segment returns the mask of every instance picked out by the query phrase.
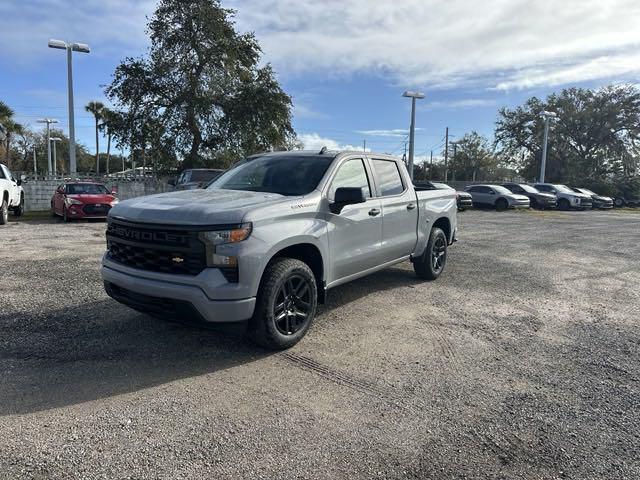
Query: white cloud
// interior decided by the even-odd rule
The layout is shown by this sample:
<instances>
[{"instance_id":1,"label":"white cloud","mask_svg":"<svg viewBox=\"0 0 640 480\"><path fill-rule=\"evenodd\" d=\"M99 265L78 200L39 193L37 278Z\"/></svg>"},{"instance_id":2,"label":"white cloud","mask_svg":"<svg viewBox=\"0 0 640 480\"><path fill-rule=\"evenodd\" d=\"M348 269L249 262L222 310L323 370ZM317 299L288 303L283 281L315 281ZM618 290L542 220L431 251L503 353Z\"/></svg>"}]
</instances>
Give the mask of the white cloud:
<instances>
[{"instance_id":1,"label":"white cloud","mask_svg":"<svg viewBox=\"0 0 640 480\"><path fill-rule=\"evenodd\" d=\"M326 146L328 150L339 151L362 151L362 147L346 144L341 144L334 140L326 137L323 137L316 133L304 133L297 136L303 145L305 150L319 150ZM371 150L367 148L367 152Z\"/></svg>"},{"instance_id":2,"label":"white cloud","mask_svg":"<svg viewBox=\"0 0 640 480\"><path fill-rule=\"evenodd\" d=\"M455 110L492 106L496 105L496 101L491 99L460 99L462 100L440 101L428 102L424 104L423 109L444 109Z\"/></svg>"},{"instance_id":3,"label":"white cloud","mask_svg":"<svg viewBox=\"0 0 640 480\"><path fill-rule=\"evenodd\" d=\"M637 76L640 72L640 63L633 64L629 56L620 59L620 52L636 50L640 45L640 3L636 0L535 0L502 0L468 1L405 0L401 2L389 0L262 0L235 0L230 3L239 11L238 17L241 28L256 31L267 57L281 73L312 73L327 76L376 72L405 85L447 88L462 84L506 88L512 88L610 78L622 75Z\"/></svg>"},{"instance_id":4,"label":"white cloud","mask_svg":"<svg viewBox=\"0 0 640 480\"><path fill-rule=\"evenodd\" d=\"M403 138L409 135L409 130L405 129L389 129L385 130L360 130L356 132L362 134L366 136L377 137L384 137ZM421 128L417 128L414 130L418 131L422 130Z\"/></svg>"}]
</instances>

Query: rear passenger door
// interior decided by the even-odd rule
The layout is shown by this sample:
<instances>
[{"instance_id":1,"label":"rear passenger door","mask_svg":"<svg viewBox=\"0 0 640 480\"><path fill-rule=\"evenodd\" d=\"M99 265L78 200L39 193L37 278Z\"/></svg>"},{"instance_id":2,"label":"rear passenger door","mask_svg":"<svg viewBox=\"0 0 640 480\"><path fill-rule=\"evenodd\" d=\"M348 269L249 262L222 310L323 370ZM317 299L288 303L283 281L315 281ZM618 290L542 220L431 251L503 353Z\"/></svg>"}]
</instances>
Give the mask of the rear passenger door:
<instances>
[{"instance_id":1,"label":"rear passenger door","mask_svg":"<svg viewBox=\"0 0 640 480\"><path fill-rule=\"evenodd\" d=\"M414 250L417 240L417 230L418 212L416 195L413 189L409 188L408 181L401 173L400 168L405 168L393 160L371 158L371 162L374 173L377 188L382 207L382 262L389 262L411 254Z\"/></svg>"},{"instance_id":2,"label":"rear passenger door","mask_svg":"<svg viewBox=\"0 0 640 480\"><path fill-rule=\"evenodd\" d=\"M488 205L493 205L495 200L495 194L491 188L484 186L475 186L468 190L472 194L473 202L476 203Z\"/></svg>"}]
</instances>

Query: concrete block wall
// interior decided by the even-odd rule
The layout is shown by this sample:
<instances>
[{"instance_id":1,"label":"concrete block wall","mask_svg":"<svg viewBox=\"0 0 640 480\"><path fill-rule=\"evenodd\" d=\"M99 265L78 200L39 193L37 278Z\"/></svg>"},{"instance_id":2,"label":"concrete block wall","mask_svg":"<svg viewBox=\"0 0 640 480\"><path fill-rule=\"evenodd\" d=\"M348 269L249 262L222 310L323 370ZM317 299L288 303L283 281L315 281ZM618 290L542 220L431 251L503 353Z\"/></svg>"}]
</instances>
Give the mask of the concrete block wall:
<instances>
[{"instance_id":1,"label":"concrete block wall","mask_svg":"<svg viewBox=\"0 0 640 480\"><path fill-rule=\"evenodd\" d=\"M50 210L51 199L58 186L63 183L61 180L30 180L23 183L23 187L25 196L25 211L41 211ZM137 197L170 191L174 189L164 181L149 179L144 181L132 181L116 180L105 182L106 187L110 189L114 186L118 192L117 196L121 200Z\"/></svg>"}]
</instances>

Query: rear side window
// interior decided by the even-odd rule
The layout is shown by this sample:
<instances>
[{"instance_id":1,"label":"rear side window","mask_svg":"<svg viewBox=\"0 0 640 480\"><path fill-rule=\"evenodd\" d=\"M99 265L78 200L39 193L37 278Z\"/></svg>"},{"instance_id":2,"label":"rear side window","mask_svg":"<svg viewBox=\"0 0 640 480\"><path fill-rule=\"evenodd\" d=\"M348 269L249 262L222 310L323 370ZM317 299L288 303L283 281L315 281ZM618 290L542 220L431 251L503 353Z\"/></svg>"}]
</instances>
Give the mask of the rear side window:
<instances>
[{"instance_id":1,"label":"rear side window","mask_svg":"<svg viewBox=\"0 0 640 480\"><path fill-rule=\"evenodd\" d=\"M371 193L370 186L364 164L361 159L353 159L347 161L340 166L334 178L329 191L329 198L334 200L336 189L344 187L361 188L366 198L371 198Z\"/></svg>"},{"instance_id":2,"label":"rear side window","mask_svg":"<svg viewBox=\"0 0 640 480\"><path fill-rule=\"evenodd\" d=\"M395 161L383 160L379 160L373 159L373 165L382 196L389 196L401 194L404 190L404 188L399 170Z\"/></svg>"}]
</instances>

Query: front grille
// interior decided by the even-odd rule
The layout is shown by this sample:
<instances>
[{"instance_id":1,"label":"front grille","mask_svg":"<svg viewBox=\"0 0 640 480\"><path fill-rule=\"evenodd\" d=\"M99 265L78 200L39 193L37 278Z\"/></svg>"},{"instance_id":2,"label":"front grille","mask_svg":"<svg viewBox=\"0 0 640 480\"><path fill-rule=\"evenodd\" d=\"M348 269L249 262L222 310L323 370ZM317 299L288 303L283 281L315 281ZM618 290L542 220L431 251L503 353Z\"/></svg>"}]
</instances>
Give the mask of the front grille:
<instances>
[{"instance_id":1,"label":"front grille","mask_svg":"<svg viewBox=\"0 0 640 480\"><path fill-rule=\"evenodd\" d=\"M92 204L88 204L83 206L83 212L87 215L106 216L111 208L111 206L107 204L102 204L98 205Z\"/></svg>"},{"instance_id":2,"label":"front grille","mask_svg":"<svg viewBox=\"0 0 640 480\"><path fill-rule=\"evenodd\" d=\"M206 253L205 246L198 238L198 233L194 231L170 229L170 227L135 224L110 219L107 229L107 237L108 257L112 260L129 267L145 270L172 274L197 275L206 268Z\"/></svg>"}]
</instances>

